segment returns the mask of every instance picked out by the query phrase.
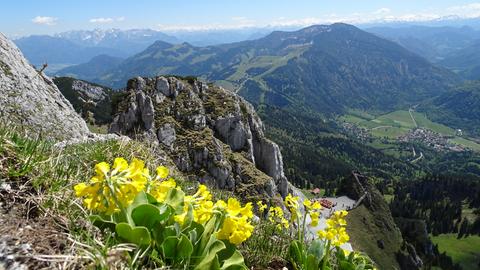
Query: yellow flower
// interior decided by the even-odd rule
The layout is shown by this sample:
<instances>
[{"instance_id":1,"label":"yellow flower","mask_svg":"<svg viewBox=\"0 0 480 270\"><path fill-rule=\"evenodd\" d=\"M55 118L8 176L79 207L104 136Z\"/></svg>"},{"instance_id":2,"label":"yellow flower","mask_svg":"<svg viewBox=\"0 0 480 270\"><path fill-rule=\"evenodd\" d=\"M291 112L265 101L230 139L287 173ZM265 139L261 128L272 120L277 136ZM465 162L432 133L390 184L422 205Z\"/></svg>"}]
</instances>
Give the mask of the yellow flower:
<instances>
[{"instance_id":1,"label":"yellow flower","mask_svg":"<svg viewBox=\"0 0 480 270\"><path fill-rule=\"evenodd\" d=\"M172 189L176 188L176 183L174 179L172 178L167 179L169 180L159 181L154 181L151 185L149 194L153 196L158 202L164 202L169 191Z\"/></svg>"},{"instance_id":2,"label":"yellow flower","mask_svg":"<svg viewBox=\"0 0 480 270\"><path fill-rule=\"evenodd\" d=\"M282 217L281 220L281 224L284 228L288 229L290 225L287 219L286 219Z\"/></svg>"},{"instance_id":3,"label":"yellow flower","mask_svg":"<svg viewBox=\"0 0 480 270\"><path fill-rule=\"evenodd\" d=\"M95 165L95 171L98 177L106 177L110 170L110 165L108 163L104 162L101 162Z\"/></svg>"},{"instance_id":4,"label":"yellow flower","mask_svg":"<svg viewBox=\"0 0 480 270\"><path fill-rule=\"evenodd\" d=\"M265 203L264 205L262 201L258 201L257 204L258 210L260 214L263 214L265 211L267 207L267 206Z\"/></svg>"},{"instance_id":5,"label":"yellow flower","mask_svg":"<svg viewBox=\"0 0 480 270\"><path fill-rule=\"evenodd\" d=\"M217 208L221 210L222 210L226 209L227 205L225 201L221 200L218 200L215 204L215 208Z\"/></svg>"},{"instance_id":6,"label":"yellow flower","mask_svg":"<svg viewBox=\"0 0 480 270\"><path fill-rule=\"evenodd\" d=\"M298 209L298 202L299 198L298 197L294 197L290 194L288 194L285 198L285 205L290 209Z\"/></svg>"},{"instance_id":7,"label":"yellow flower","mask_svg":"<svg viewBox=\"0 0 480 270\"><path fill-rule=\"evenodd\" d=\"M312 209L315 210L320 210L322 207L320 203L321 202L315 201L312 206Z\"/></svg>"},{"instance_id":8,"label":"yellow flower","mask_svg":"<svg viewBox=\"0 0 480 270\"><path fill-rule=\"evenodd\" d=\"M117 172L123 172L127 170L129 165L128 166L128 162L123 158L115 158L113 167L114 171L114 175Z\"/></svg>"},{"instance_id":9,"label":"yellow flower","mask_svg":"<svg viewBox=\"0 0 480 270\"><path fill-rule=\"evenodd\" d=\"M207 222L212 217L214 205L212 201L203 201L203 202L199 204L199 206L195 209L194 214L194 221L198 223L203 224Z\"/></svg>"},{"instance_id":10,"label":"yellow flower","mask_svg":"<svg viewBox=\"0 0 480 270\"><path fill-rule=\"evenodd\" d=\"M303 201L303 204L307 210L310 210L312 207L312 203L311 201L306 199L306 200Z\"/></svg>"},{"instance_id":11,"label":"yellow flower","mask_svg":"<svg viewBox=\"0 0 480 270\"><path fill-rule=\"evenodd\" d=\"M242 209L240 202L235 198L229 198L227 202L227 207L226 209L229 215L232 216L236 216L241 213L240 212Z\"/></svg>"},{"instance_id":12,"label":"yellow flower","mask_svg":"<svg viewBox=\"0 0 480 270\"><path fill-rule=\"evenodd\" d=\"M156 168L157 178L162 179L164 179L168 177L169 173L169 169L166 167L164 166L160 166Z\"/></svg>"},{"instance_id":13,"label":"yellow flower","mask_svg":"<svg viewBox=\"0 0 480 270\"><path fill-rule=\"evenodd\" d=\"M344 218L348 213L347 211L336 211L326 222L327 226L326 229L317 233L320 238L328 240L331 244L335 246L339 246L349 241L349 237L346 231L346 222Z\"/></svg>"},{"instance_id":14,"label":"yellow flower","mask_svg":"<svg viewBox=\"0 0 480 270\"><path fill-rule=\"evenodd\" d=\"M237 245L243 242L248 239L251 235L254 228L250 220L253 216L252 207L252 203L247 203L243 208L237 199L233 198L229 198L227 202L219 201L215 204L220 208L224 209L225 217L221 229L217 233L217 238L221 240L225 239L231 243Z\"/></svg>"},{"instance_id":15,"label":"yellow flower","mask_svg":"<svg viewBox=\"0 0 480 270\"><path fill-rule=\"evenodd\" d=\"M315 227L318 225L320 213L318 212L311 212L310 215L311 221L310 226Z\"/></svg>"},{"instance_id":16,"label":"yellow flower","mask_svg":"<svg viewBox=\"0 0 480 270\"><path fill-rule=\"evenodd\" d=\"M95 165L95 174L88 183L81 183L74 186L75 196L83 198L83 203L88 209L111 214L120 210L120 208L125 208L133 201L136 195L144 189L149 177L148 169L144 167L144 162L136 159L134 159L130 165L124 158L115 158L112 168L107 162L101 162Z\"/></svg>"}]
</instances>

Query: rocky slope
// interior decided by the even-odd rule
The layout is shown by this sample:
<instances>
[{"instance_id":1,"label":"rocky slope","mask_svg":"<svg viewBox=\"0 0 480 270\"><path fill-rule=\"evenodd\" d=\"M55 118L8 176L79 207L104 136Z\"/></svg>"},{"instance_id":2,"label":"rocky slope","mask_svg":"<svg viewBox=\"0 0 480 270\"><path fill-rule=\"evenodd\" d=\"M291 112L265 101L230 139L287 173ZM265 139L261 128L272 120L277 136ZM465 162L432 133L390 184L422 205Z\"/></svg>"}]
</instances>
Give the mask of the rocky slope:
<instances>
[{"instance_id":1,"label":"rocky slope","mask_svg":"<svg viewBox=\"0 0 480 270\"><path fill-rule=\"evenodd\" d=\"M99 125L109 124L112 120L111 114L112 112L112 99L115 99L119 93L115 92L108 88L85 81L67 77L55 77L53 80L61 92L73 106L77 113L78 113L89 123Z\"/></svg>"},{"instance_id":2,"label":"rocky slope","mask_svg":"<svg viewBox=\"0 0 480 270\"><path fill-rule=\"evenodd\" d=\"M13 122L44 136L56 139L78 138L82 138L90 134L84 120L75 112L72 106L65 98L51 80L40 72L36 71L26 60L18 48L2 34L0 32L0 96L0 120L5 123Z\"/></svg>"},{"instance_id":3,"label":"rocky slope","mask_svg":"<svg viewBox=\"0 0 480 270\"><path fill-rule=\"evenodd\" d=\"M137 77L129 81L127 87L127 95L119 104L110 131L139 139L144 139L158 143L171 156L179 170L190 177L222 189L232 190L247 197L267 195L271 197L277 192L284 196L289 191L288 183L283 171L283 162L279 147L271 141L265 138L263 124L254 111L252 106L235 94L215 85L208 85L193 78L186 80L170 77L143 78Z\"/></svg>"},{"instance_id":4,"label":"rocky slope","mask_svg":"<svg viewBox=\"0 0 480 270\"><path fill-rule=\"evenodd\" d=\"M414 247L403 239L402 234L395 222L388 205L379 191L364 175L356 172L352 172L351 176L344 179L340 188L338 194L345 195L357 201L358 206L349 212L347 219L348 225L347 230L351 238L353 248L367 253L376 263L380 269L421 269L423 264Z\"/></svg>"}]
</instances>

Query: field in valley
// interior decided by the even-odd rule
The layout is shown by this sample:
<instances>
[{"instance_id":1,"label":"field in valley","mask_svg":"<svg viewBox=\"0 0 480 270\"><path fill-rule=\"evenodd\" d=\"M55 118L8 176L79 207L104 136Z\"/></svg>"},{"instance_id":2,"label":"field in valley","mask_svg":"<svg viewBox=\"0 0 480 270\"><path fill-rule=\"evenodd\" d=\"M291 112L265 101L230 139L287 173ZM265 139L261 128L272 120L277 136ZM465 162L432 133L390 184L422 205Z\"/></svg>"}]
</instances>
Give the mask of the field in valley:
<instances>
[{"instance_id":1,"label":"field in valley","mask_svg":"<svg viewBox=\"0 0 480 270\"><path fill-rule=\"evenodd\" d=\"M480 151L480 144L477 143L464 137L457 136L455 130L447 126L429 120L424 114L413 111L405 110L399 110L377 116L372 115L362 111L352 110L346 115L340 117L340 121L351 123L363 128L367 129L372 136L378 138L382 138L390 140L395 140L402 136L407 134L412 130L416 128L422 128L431 130L449 138L449 143L457 144L475 151Z\"/></svg>"},{"instance_id":2,"label":"field in valley","mask_svg":"<svg viewBox=\"0 0 480 270\"><path fill-rule=\"evenodd\" d=\"M442 234L440 235L431 237L434 244L437 244L440 252L446 252L453 260L455 262L461 265L463 269L480 269L480 236L470 236L465 238L457 239L457 234Z\"/></svg>"}]
</instances>

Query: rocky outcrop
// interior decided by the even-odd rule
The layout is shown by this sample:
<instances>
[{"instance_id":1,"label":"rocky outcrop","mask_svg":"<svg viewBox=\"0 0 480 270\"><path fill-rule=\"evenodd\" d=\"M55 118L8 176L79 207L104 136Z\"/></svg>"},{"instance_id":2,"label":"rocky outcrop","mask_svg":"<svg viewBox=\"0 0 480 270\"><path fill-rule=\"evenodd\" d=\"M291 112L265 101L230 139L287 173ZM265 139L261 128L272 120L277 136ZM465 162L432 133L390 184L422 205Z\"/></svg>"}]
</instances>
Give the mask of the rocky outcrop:
<instances>
[{"instance_id":1,"label":"rocky outcrop","mask_svg":"<svg viewBox=\"0 0 480 270\"><path fill-rule=\"evenodd\" d=\"M17 47L2 34L0 32L0 96L0 120L4 123L12 122L38 134L55 139L82 138L90 134L85 122L75 111L72 106L65 98L51 80L40 72L36 71L26 60Z\"/></svg>"},{"instance_id":2,"label":"rocky outcrop","mask_svg":"<svg viewBox=\"0 0 480 270\"><path fill-rule=\"evenodd\" d=\"M79 99L80 98L85 102L89 101L98 102L108 98L108 94L105 91L104 87L99 86L80 80L73 80L72 85L72 90L76 91L79 95Z\"/></svg>"},{"instance_id":3,"label":"rocky outcrop","mask_svg":"<svg viewBox=\"0 0 480 270\"><path fill-rule=\"evenodd\" d=\"M344 178L337 192L337 195L345 195L358 202L353 210L349 211L347 218L347 230L351 236L353 248L367 253L376 263L380 269L420 269L422 265L422 261L417 254L414 247L405 241L400 230L392 216L389 206L377 188L369 180L366 176L354 171L350 176Z\"/></svg>"},{"instance_id":4,"label":"rocky outcrop","mask_svg":"<svg viewBox=\"0 0 480 270\"><path fill-rule=\"evenodd\" d=\"M112 112L113 101L119 93L112 91L111 89L78 79L67 77L55 77L53 80L61 92L72 105L76 112L80 114L88 123L99 126L109 124L112 120L111 114Z\"/></svg>"},{"instance_id":5,"label":"rocky outcrop","mask_svg":"<svg viewBox=\"0 0 480 270\"><path fill-rule=\"evenodd\" d=\"M267 195L272 196L277 192L285 196L289 189L288 182L283 171L283 162L279 147L265 137L263 125L252 106L235 94L220 87L206 84L191 78L187 80L171 77L142 78L138 76L127 83L127 95L118 105L118 110L110 127L110 132L127 135L133 138L140 138L154 140L170 154L180 170L203 182L207 182L219 188L232 190L250 195Z\"/></svg>"}]
</instances>

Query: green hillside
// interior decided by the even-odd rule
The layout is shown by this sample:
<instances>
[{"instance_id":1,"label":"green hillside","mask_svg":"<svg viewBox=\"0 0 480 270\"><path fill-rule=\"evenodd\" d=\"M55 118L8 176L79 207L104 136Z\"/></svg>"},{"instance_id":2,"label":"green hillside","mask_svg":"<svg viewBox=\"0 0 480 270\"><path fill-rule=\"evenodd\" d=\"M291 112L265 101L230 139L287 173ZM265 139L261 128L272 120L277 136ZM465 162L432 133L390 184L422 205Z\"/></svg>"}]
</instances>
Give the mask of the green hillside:
<instances>
[{"instance_id":1,"label":"green hillside","mask_svg":"<svg viewBox=\"0 0 480 270\"><path fill-rule=\"evenodd\" d=\"M434 244L438 245L439 251L441 252L445 252L452 258L454 262L460 264L464 270L473 269L478 269L480 266L480 236L469 236L464 238L458 239L456 234L442 234L437 236L432 236L431 238Z\"/></svg>"}]
</instances>

